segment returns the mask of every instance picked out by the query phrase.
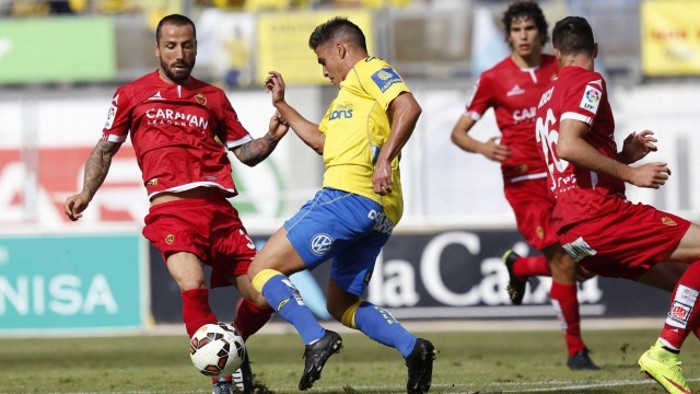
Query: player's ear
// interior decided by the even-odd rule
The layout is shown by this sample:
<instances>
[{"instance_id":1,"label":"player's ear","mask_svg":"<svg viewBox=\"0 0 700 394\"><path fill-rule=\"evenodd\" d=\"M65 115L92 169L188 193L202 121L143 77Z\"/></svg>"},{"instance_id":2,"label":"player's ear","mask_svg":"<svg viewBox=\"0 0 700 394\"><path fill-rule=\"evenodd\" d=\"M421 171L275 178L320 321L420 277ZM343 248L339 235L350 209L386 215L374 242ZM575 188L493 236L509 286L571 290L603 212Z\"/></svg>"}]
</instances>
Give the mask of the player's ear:
<instances>
[{"instance_id":1,"label":"player's ear","mask_svg":"<svg viewBox=\"0 0 700 394\"><path fill-rule=\"evenodd\" d=\"M160 49L157 41L155 42L154 43L154 54L156 58L160 58Z\"/></svg>"},{"instance_id":2,"label":"player's ear","mask_svg":"<svg viewBox=\"0 0 700 394\"><path fill-rule=\"evenodd\" d=\"M554 51L554 55L558 62L561 62L562 54L561 56L561 51L557 48L556 47L552 50Z\"/></svg>"},{"instance_id":3,"label":"player's ear","mask_svg":"<svg viewBox=\"0 0 700 394\"><path fill-rule=\"evenodd\" d=\"M342 42L338 42L336 45L336 50L339 58L342 59L346 56L347 52L347 49L344 43Z\"/></svg>"},{"instance_id":4,"label":"player's ear","mask_svg":"<svg viewBox=\"0 0 700 394\"><path fill-rule=\"evenodd\" d=\"M595 42L593 48L593 54L592 54L594 59L597 58L598 54L599 47L597 42Z\"/></svg>"}]
</instances>

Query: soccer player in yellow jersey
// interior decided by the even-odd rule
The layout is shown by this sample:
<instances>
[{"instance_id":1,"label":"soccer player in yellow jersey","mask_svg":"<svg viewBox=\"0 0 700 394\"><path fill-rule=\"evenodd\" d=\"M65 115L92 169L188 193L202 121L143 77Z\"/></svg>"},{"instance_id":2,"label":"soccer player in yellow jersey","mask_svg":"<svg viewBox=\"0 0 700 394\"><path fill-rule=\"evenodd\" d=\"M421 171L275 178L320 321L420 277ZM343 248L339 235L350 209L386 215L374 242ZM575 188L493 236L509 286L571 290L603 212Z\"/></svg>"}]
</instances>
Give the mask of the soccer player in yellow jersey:
<instances>
[{"instance_id":1,"label":"soccer player in yellow jersey","mask_svg":"<svg viewBox=\"0 0 700 394\"><path fill-rule=\"evenodd\" d=\"M324 158L325 170L322 189L273 235L255 258L248 272L255 288L265 296L271 306L298 331L305 345L305 366L299 385L300 390L309 389L320 376L326 361L342 347L342 339L337 333L323 328L308 309L287 276L304 269L313 269L326 260L332 259L327 295L327 307L331 315L346 326L358 329L374 340L398 350L405 359L408 370L407 393L426 393L431 385L434 348L430 341L413 336L387 311L361 298L371 277L376 258L402 214L403 203L398 164L400 151L411 135L422 110L399 74L385 60L368 56L364 34L358 26L344 18L336 17L318 26L310 36L309 45L315 52L324 74L340 91L319 125L307 120L284 100L285 85L281 75L273 70L267 79L266 87L272 94L273 104L298 136Z\"/></svg>"}]
</instances>

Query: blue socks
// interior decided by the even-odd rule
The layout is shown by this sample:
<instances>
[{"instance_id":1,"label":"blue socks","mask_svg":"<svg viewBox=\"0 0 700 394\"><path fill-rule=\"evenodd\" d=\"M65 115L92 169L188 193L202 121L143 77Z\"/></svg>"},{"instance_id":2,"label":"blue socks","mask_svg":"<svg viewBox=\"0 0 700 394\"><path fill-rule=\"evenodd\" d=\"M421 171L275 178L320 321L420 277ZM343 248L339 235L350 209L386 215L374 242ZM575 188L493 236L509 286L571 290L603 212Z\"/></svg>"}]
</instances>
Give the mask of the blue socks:
<instances>
[{"instance_id":1,"label":"blue socks","mask_svg":"<svg viewBox=\"0 0 700 394\"><path fill-rule=\"evenodd\" d=\"M388 311L383 308L374 305L364 300L356 310L354 316L354 323L357 328L372 339L387 346L396 348L405 358L410 354L415 345L417 338L406 330Z\"/></svg>"},{"instance_id":2,"label":"blue socks","mask_svg":"<svg viewBox=\"0 0 700 394\"><path fill-rule=\"evenodd\" d=\"M270 277L262 288L262 294L267 299L269 304L273 308L286 320L293 325L300 335L303 341L307 345L323 337L325 331L305 304L302 299L299 292L289 279L285 276L281 274Z\"/></svg>"}]
</instances>

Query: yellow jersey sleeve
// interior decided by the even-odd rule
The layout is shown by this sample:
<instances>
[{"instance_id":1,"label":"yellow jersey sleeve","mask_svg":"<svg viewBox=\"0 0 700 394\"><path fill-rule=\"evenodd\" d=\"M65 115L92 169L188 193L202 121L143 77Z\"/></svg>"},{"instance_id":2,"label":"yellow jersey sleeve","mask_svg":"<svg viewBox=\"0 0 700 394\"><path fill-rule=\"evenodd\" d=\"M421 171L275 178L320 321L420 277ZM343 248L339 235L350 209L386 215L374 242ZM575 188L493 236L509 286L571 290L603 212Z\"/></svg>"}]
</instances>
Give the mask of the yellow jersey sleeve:
<instances>
[{"instance_id":1,"label":"yellow jersey sleeve","mask_svg":"<svg viewBox=\"0 0 700 394\"><path fill-rule=\"evenodd\" d=\"M385 61L379 58L373 57L367 57L364 61L360 61L354 68L357 74L358 80L362 82L362 87L365 92L374 98L375 101L386 111L390 103L400 94L404 92L410 92L410 90L399 74Z\"/></svg>"}]
</instances>

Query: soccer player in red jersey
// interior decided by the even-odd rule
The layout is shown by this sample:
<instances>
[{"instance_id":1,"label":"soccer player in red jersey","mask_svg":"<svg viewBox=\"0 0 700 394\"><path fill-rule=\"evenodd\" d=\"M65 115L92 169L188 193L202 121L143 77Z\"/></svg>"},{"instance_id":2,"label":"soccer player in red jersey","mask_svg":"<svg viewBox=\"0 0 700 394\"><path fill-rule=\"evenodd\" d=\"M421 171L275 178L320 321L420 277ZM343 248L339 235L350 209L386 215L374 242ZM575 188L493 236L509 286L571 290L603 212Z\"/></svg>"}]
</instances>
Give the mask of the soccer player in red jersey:
<instances>
[{"instance_id":1,"label":"soccer player in red jersey","mask_svg":"<svg viewBox=\"0 0 700 394\"><path fill-rule=\"evenodd\" d=\"M181 290L184 323L189 337L204 324L217 322L217 318L210 308L203 264L212 266L211 287L234 285L245 298L238 306L234 325L245 339L265 324L273 312L261 295L254 290L246 274L256 250L235 210L226 199L237 194L232 177L232 168L225 149L231 150L241 163L253 166L265 159L289 129L277 113L271 117L268 134L254 140L240 122L231 104L221 89L198 80L190 75L195 63L197 51L196 31L193 22L185 16L174 14L163 18L157 27L155 53L160 62L159 69L118 88L112 100L102 137L86 161L83 191L66 199L64 207L67 216L74 221L80 218L107 175L112 158L126 138L130 135L151 205L142 233L161 253L171 275ZM232 389L247 393L252 391L253 376L248 360L232 377L214 382L214 393L230 393Z\"/></svg>"},{"instance_id":2,"label":"soccer player in red jersey","mask_svg":"<svg viewBox=\"0 0 700 394\"><path fill-rule=\"evenodd\" d=\"M622 150L618 153L614 135L614 122L604 78L593 69L598 49L590 24L582 17L567 17L557 23L553 31L553 44L556 57L561 67L558 78L543 94L538 106L536 123L537 139L548 168L548 186L555 197L554 218L561 243L573 259L586 269L603 276L627 278L673 291L671 305L663 328L656 343L640 357L638 363L642 370L657 381L670 393L691 393L680 368L679 352L686 337L692 332L700 333L700 309L698 303L700 288L700 227L684 219L647 205L633 203L625 199L625 182L641 187L657 189L665 184L671 173L666 163L654 162L633 167L629 166L657 149L652 131L633 132L624 140ZM668 286L669 271L674 271L677 282ZM675 266L682 263L686 265L685 270L675 271Z\"/></svg>"},{"instance_id":3,"label":"soccer player in red jersey","mask_svg":"<svg viewBox=\"0 0 700 394\"><path fill-rule=\"evenodd\" d=\"M514 305L522 303L527 277L535 275L553 276L550 298L562 325L568 350L567 366L572 369L598 369L591 359L581 336L575 265L561 246L551 223L552 199L547 189L545 164L540 157L534 136L534 119L536 107L541 95L557 73L559 67L554 56L542 54L542 49L547 40L547 22L537 3L520 1L512 4L504 14L503 19L507 40L512 48L512 55L483 73L476 83L474 95L465 113L454 126L451 137L453 142L467 152L478 153L491 160L501 163L506 198L513 209L519 231L534 248L542 252L541 256L521 257L509 250L504 256L510 278L508 292ZM495 136L484 143L475 139L467 134L485 112L492 107L495 112L497 124L502 134L500 144Z\"/></svg>"}]
</instances>

